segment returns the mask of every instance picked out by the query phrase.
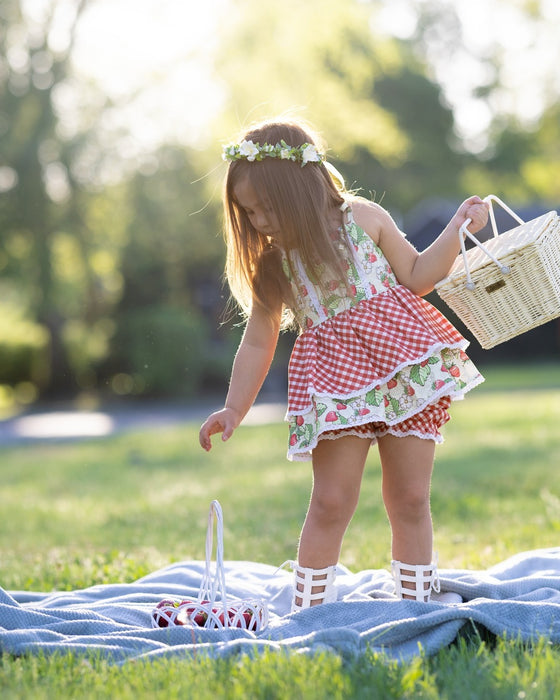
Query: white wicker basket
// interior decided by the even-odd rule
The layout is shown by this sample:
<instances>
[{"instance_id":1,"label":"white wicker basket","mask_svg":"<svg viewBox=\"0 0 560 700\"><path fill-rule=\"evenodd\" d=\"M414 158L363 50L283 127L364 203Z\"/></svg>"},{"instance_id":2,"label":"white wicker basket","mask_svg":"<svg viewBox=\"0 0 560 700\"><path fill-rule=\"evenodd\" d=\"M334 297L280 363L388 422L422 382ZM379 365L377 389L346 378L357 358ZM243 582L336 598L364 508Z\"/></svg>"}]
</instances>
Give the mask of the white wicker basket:
<instances>
[{"instance_id":1,"label":"white wicker basket","mask_svg":"<svg viewBox=\"0 0 560 700\"><path fill-rule=\"evenodd\" d=\"M152 627L185 626L209 629L223 629L231 627L237 627L260 633L268 625L268 608L265 600L256 598L242 599L227 597L223 553L223 516L220 503L215 499L211 504L208 516L205 571L197 598L180 600L166 599L160 601L152 611ZM213 545L214 520L216 524L217 537L216 558L214 572L211 564Z\"/></svg>"},{"instance_id":2,"label":"white wicker basket","mask_svg":"<svg viewBox=\"0 0 560 700\"><path fill-rule=\"evenodd\" d=\"M556 212L552 211L526 223L493 194L484 199L490 204L490 219L494 237L483 245L467 230L470 220L465 221L459 232L462 250L447 277L435 285L437 293L474 335L483 348L488 349L560 316L560 220ZM498 235L492 204L493 200L505 209L521 225ZM477 246L467 251L464 241L467 235Z\"/></svg>"}]
</instances>

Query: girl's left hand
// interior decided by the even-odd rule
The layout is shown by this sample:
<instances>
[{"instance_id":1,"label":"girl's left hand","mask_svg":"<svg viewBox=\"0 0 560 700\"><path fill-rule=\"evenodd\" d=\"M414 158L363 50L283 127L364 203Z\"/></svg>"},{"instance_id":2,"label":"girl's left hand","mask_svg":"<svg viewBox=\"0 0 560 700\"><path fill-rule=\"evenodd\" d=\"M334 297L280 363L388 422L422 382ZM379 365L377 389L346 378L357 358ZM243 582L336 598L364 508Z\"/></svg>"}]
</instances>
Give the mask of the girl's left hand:
<instances>
[{"instance_id":1,"label":"girl's left hand","mask_svg":"<svg viewBox=\"0 0 560 700\"><path fill-rule=\"evenodd\" d=\"M454 222L459 229L467 219L471 219L471 223L467 227L468 231L474 234L481 230L486 224L488 220L489 205L477 196L472 196L463 202L457 211L454 217Z\"/></svg>"}]
</instances>

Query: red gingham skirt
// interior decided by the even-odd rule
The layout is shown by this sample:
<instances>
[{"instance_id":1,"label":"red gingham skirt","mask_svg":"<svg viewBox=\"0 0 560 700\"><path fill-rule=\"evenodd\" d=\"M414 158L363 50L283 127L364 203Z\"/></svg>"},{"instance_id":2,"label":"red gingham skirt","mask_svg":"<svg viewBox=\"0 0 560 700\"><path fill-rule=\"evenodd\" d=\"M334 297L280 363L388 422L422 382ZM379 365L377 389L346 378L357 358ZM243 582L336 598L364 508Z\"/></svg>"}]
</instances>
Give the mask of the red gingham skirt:
<instances>
[{"instance_id":1,"label":"red gingham skirt","mask_svg":"<svg viewBox=\"0 0 560 700\"><path fill-rule=\"evenodd\" d=\"M466 347L468 343L449 321L433 306L403 286L396 286L303 332L296 340L289 364L289 379L288 414L297 414L311 408L311 397L315 395L350 396L367 386L385 383L400 369L419 360L436 347Z\"/></svg>"},{"instance_id":2,"label":"red gingham skirt","mask_svg":"<svg viewBox=\"0 0 560 700\"><path fill-rule=\"evenodd\" d=\"M296 340L289 365L288 409L286 419L290 424L290 443L288 453L290 459L307 459L319 439L337 437L348 432L374 438L387 433L398 435L412 434L441 441L438 429L450 418L447 412L451 398L459 398L483 379L464 352L468 342L436 308L403 286L397 285L304 331Z\"/></svg>"}]
</instances>

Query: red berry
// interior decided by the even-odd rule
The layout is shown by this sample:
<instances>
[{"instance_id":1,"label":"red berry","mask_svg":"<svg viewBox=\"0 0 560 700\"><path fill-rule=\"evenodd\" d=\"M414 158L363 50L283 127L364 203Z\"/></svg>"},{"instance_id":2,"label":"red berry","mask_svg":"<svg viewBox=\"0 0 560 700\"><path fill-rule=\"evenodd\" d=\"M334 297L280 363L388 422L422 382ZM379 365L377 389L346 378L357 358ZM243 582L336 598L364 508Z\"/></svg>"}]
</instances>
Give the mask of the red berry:
<instances>
[{"instance_id":1,"label":"red berry","mask_svg":"<svg viewBox=\"0 0 560 700\"><path fill-rule=\"evenodd\" d=\"M256 618L253 622L253 616L252 612L248 611L243 612L243 616L245 623L246 628L249 630L256 628L257 623Z\"/></svg>"},{"instance_id":2,"label":"red berry","mask_svg":"<svg viewBox=\"0 0 560 700\"><path fill-rule=\"evenodd\" d=\"M208 614L204 612L198 612L197 614L193 616L189 616L192 621L195 625L203 627L206 622L208 618Z\"/></svg>"},{"instance_id":3,"label":"red berry","mask_svg":"<svg viewBox=\"0 0 560 700\"><path fill-rule=\"evenodd\" d=\"M234 620L235 615L235 611L231 610L227 610L227 616L228 620L226 623L226 619L225 615L223 611L219 614L218 619L219 621L224 627L229 626L230 621ZM216 608L213 612L217 612Z\"/></svg>"},{"instance_id":4,"label":"red berry","mask_svg":"<svg viewBox=\"0 0 560 700\"><path fill-rule=\"evenodd\" d=\"M164 612L163 614L155 615L153 616L155 621L156 621L158 626L163 628L164 627L168 627L169 623L167 615Z\"/></svg>"}]
</instances>

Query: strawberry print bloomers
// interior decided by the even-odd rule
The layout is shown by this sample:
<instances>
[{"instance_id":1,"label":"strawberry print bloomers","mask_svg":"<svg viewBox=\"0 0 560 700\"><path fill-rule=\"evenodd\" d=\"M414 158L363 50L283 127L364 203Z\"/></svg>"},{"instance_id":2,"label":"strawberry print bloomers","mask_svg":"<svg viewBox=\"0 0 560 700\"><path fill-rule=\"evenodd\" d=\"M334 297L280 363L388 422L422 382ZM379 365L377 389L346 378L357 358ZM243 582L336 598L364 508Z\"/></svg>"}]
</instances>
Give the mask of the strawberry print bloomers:
<instances>
[{"instance_id":1,"label":"strawberry print bloomers","mask_svg":"<svg viewBox=\"0 0 560 700\"><path fill-rule=\"evenodd\" d=\"M465 353L468 342L436 308L398 283L382 251L354 221L350 209L344 204L346 223L339 231L339 247L348 272L348 288L334 280L326 284L327 294L310 280L328 273L320 267L309 274L295 251L290 254L290 266L284 254L284 270L292 286L296 302L294 312L302 331L295 344L289 364L289 383L287 420L289 424L288 458L292 460L308 460L318 440L352 433L373 439L384 434L411 435L442 442L438 429L448 418L446 407L451 399L458 399L484 379Z\"/></svg>"}]
</instances>

